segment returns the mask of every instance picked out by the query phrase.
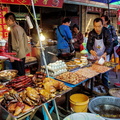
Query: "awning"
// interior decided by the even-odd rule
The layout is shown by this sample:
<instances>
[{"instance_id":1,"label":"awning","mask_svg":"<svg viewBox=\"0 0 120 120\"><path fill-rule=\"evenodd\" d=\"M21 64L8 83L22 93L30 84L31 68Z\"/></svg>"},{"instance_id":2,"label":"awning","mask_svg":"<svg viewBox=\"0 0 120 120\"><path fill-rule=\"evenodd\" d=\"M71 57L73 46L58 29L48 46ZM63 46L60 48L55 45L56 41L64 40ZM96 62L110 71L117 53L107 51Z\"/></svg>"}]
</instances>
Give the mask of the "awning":
<instances>
[{"instance_id":1,"label":"awning","mask_svg":"<svg viewBox=\"0 0 120 120\"><path fill-rule=\"evenodd\" d=\"M68 3L68 4L85 5L85 6L93 6L93 7L106 8L106 9L108 8L108 5L107 2L106 2L107 0L104 0L104 2L101 2L101 1L103 1L103 0L64 0L64 3ZM110 9L117 9L120 8L120 6L119 5L110 5L110 7L109 7ZM95 2L95 1L97 1ZM100 2L99 2L100 1Z\"/></svg>"},{"instance_id":2,"label":"awning","mask_svg":"<svg viewBox=\"0 0 120 120\"><path fill-rule=\"evenodd\" d=\"M34 0L34 5L37 6L50 7L58 8L62 8L63 2L63 0ZM29 0L1 0L0 3L3 4L8 4L21 5L31 5L31 1Z\"/></svg>"}]
</instances>

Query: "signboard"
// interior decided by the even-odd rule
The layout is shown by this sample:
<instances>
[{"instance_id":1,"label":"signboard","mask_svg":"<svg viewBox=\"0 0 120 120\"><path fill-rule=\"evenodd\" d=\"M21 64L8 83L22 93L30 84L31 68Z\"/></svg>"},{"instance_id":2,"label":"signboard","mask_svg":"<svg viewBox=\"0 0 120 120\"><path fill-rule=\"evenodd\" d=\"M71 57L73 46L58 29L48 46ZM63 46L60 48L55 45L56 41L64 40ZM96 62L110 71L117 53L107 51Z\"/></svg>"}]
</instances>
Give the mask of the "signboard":
<instances>
[{"instance_id":1,"label":"signboard","mask_svg":"<svg viewBox=\"0 0 120 120\"><path fill-rule=\"evenodd\" d=\"M92 12L101 13L102 11L102 9L97 7L87 6L87 12Z\"/></svg>"},{"instance_id":2,"label":"signboard","mask_svg":"<svg viewBox=\"0 0 120 120\"><path fill-rule=\"evenodd\" d=\"M117 24L120 25L120 10L118 10L118 20Z\"/></svg>"},{"instance_id":3,"label":"signboard","mask_svg":"<svg viewBox=\"0 0 120 120\"><path fill-rule=\"evenodd\" d=\"M7 25L6 25L4 16L8 11L9 10L8 7L0 6L0 38L4 38L8 37Z\"/></svg>"},{"instance_id":4,"label":"signboard","mask_svg":"<svg viewBox=\"0 0 120 120\"><path fill-rule=\"evenodd\" d=\"M33 0L35 5L36 6L40 6L49 7L53 7L62 8L63 2L63 0ZM31 5L31 0L2 0L2 2L0 3L5 4L11 4L24 5Z\"/></svg>"},{"instance_id":5,"label":"signboard","mask_svg":"<svg viewBox=\"0 0 120 120\"><path fill-rule=\"evenodd\" d=\"M103 12L107 15L109 11L110 15L116 15L117 13L117 11L115 10L107 10Z\"/></svg>"}]
</instances>

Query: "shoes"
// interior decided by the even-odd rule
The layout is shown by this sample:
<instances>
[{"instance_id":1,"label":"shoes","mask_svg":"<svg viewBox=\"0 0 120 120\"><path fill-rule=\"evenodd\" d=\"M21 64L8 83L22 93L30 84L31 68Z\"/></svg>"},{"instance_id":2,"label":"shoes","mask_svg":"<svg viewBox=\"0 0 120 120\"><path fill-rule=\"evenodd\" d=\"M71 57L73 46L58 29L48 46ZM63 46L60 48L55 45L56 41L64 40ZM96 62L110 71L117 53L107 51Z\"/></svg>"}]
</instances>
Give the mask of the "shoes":
<instances>
[{"instance_id":1,"label":"shoes","mask_svg":"<svg viewBox=\"0 0 120 120\"><path fill-rule=\"evenodd\" d=\"M120 83L118 82L119 83L115 83L113 84L117 87L120 87Z\"/></svg>"}]
</instances>

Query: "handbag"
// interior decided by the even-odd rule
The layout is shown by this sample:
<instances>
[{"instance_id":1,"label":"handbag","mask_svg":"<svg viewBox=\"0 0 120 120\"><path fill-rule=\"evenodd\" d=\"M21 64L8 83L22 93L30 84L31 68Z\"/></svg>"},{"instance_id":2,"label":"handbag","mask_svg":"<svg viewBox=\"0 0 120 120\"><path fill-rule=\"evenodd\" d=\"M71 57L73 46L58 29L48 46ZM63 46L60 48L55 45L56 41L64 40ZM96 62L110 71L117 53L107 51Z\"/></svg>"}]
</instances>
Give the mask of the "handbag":
<instances>
[{"instance_id":1,"label":"handbag","mask_svg":"<svg viewBox=\"0 0 120 120\"><path fill-rule=\"evenodd\" d=\"M75 51L75 50L74 46L71 42L69 43L70 53L76 52Z\"/></svg>"},{"instance_id":2,"label":"handbag","mask_svg":"<svg viewBox=\"0 0 120 120\"><path fill-rule=\"evenodd\" d=\"M120 57L120 46L119 46L116 51L117 55L119 55Z\"/></svg>"},{"instance_id":3,"label":"handbag","mask_svg":"<svg viewBox=\"0 0 120 120\"><path fill-rule=\"evenodd\" d=\"M73 45L71 41L69 42L67 41L65 37L61 34L61 32L59 28L59 27L58 25L58 30L63 39L68 43L70 49L70 53L74 53L75 51L74 45Z\"/></svg>"}]
</instances>

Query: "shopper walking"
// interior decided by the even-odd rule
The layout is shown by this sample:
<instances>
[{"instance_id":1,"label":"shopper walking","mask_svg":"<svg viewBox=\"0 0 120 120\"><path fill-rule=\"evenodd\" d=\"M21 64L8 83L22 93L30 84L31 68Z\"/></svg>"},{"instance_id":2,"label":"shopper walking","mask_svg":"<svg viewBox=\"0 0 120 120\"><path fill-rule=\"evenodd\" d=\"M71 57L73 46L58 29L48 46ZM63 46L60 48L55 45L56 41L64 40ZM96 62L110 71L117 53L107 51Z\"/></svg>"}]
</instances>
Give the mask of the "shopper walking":
<instances>
[{"instance_id":1,"label":"shopper walking","mask_svg":"<svg viewBox=\"0 0 120 120\"><path fill-rule=\"evenodd\" d=\"M20 76L25 75L25 71L24 67L26 54L30 52L30 50L28 46L27 36L23 28L20 26L16 24L16 18L14 14L12 13L8 13L4 15L5 19L5 20L8 27L10 27L10 31L8 37L8 52L15 52L16 54L15 58L16 57L21 59L21 61L17 61L13 59L10 59L10 61L12 64L12 69L14 69L18 70L18 75Z\"/></svg>"}]
</instances>

